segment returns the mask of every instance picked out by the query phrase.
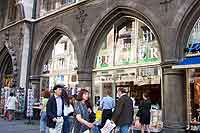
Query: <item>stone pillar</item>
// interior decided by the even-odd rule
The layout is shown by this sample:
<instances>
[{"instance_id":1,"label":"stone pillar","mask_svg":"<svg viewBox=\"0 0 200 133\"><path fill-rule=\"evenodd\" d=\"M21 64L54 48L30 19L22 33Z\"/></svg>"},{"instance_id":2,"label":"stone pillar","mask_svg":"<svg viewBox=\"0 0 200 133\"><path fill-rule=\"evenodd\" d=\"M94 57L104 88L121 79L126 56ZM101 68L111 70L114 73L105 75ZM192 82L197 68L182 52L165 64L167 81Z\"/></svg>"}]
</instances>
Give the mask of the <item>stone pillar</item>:
<instances>
[{"instance_id":1,"label":"stone pillar","mask_svg":"<svg viewBox=\"0 0 200 133\"><path fill-rule=\"evenodd\" d=\"M25 88L27 87L28 69L29 69L29 54L30 50L29 50L31 45L30 42L30 31L31 33L30 25L28 24L24 24L24 34L23 47L21 61L21 66L20 81L20 87Z\"/></svg>"},{"instance_id":2,"label":"stone pillar","mask_svg":"<svg viewBox=\"0 0 200 133\"><path fill-rule=\"evenodd\" d=\"M82 70L80 71L78 71L78 77L79 87L92 87L92 71Z\"/></svg>"},{"instance_id":3,"label":"stone pillar","mask_svg":"<svg viewBox=\"0 0 200 133\"><path fill-rule=\"evenodd\" d=\"M163 89L162 93L163 103L163 117L164 127L163 132L166 133L174 133L185 132L186 122L186 103L187 105L186 98L186 84L184 83L185 81L185 71L183 70L176 70L171 68L172 64L165 64L162 66L163 72Z\"/></svg>"},{"instance_id":4,"label":"stone pillar","mask_svg":"<svg viewBox=\"0 0 200 133\"><path fill-rule=\"evenodd\" d=\"M86 88L84 87L89 88L90 93L92 96L92 69L88 69L86 68L84 69L78 70L78 83L79 81L78 87L84 88Z\"/></svg>"}]
</instances>

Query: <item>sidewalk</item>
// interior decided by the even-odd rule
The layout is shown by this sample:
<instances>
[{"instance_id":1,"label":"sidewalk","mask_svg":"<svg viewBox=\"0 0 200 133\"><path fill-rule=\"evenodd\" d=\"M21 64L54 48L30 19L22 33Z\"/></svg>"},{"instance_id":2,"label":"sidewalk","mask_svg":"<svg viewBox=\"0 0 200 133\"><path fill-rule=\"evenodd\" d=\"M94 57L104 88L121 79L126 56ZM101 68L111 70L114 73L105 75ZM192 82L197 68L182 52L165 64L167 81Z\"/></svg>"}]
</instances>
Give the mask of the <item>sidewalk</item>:
<instances>
[{"instance_id":1,"label":"sidewalk","mask_svg":"<svg viewBox=\"0 0 200 133\"><path fill-rule=\"evenodd\" d=\"M34 125L29 125L23 124L27 121L25 120L18 120L10 122L6 120L0 119L0 133L39 133L39 121L34 121Z\"/></svg>"}]
</instances>

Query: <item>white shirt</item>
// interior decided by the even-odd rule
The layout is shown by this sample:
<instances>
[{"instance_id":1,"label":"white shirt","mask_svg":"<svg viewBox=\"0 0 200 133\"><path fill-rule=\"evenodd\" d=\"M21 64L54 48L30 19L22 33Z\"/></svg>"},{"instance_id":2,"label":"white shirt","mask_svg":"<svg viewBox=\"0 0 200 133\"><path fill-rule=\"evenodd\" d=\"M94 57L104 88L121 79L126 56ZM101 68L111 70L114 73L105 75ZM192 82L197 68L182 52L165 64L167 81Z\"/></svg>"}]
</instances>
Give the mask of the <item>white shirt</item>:
<instances>
[{"instance_id":1,"label":"white shirt","mask_svg":"<svg viewBox=\"0 0 200 133\"><path fill-rule=\"evenodd\" d=\"M105 97L104 96L100 102L100 108L105 109L113 109L115 106L115 101L112 97L108 96Z\"/></svg>"},{"instance_id":2,"label":"white shirt","mask_svg":"<svg viewBox=\"0 0 200 133\"><path fill-rule=\"evenodd\" d=\"M61 116L62 114L62 98L59 96L57 96L55 95L57 107L57 116Z\"/></svg>"},{"instance_id":3,"label":"white shirt","mask_svg":"<svg viewBox=\"0 0 200 133\"><path fill-rule=\"evenodd\" d=\"M16 98L17 97L12 96L14 97L9 96L7 102L6 107L8 108L6 109L12 110L16 110L16 102L18 102Z\"/></svg>"},{"instance_id":4,"label":"white shirt","mask_svg":"<svg viewBox=\"0 0 200 133\"><path fill-rule=\"evenodd\" d=\"M74 112L74 109L72 105L70 103L69 107L68 105L64 105L64 116L68 116L70 113Z\"/></svg>"}]
</instances>

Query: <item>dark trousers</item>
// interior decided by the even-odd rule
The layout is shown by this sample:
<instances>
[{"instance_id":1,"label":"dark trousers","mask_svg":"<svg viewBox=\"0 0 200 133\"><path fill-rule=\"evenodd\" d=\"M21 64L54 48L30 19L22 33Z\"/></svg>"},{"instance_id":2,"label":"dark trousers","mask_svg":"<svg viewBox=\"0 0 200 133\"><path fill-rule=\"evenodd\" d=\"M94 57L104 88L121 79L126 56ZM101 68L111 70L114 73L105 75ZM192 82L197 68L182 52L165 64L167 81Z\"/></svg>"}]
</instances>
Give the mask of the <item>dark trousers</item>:
<instances>
[{"instance_id":1,"label":"dark trousers","mask_svg":"<svg viewBox=\"0 0 200 133\"><path fill-rule=\"evenodd\" d=\"M72 131L73 121L74 121L72 116L64 116L63 130L63 133L71 133Z\"/></svg>"},{"instance_id":2,"label":"dark trousers","mask_svg":"<svg viewBox=\"0 0 200 133\"><path fill-rule=\"evenodd\" d=\"M105 124L107 119L111 120L112 116L112 109L104 109L102 113L102 119L101 126L103 127Z\"/></svg>"}]
</instances>

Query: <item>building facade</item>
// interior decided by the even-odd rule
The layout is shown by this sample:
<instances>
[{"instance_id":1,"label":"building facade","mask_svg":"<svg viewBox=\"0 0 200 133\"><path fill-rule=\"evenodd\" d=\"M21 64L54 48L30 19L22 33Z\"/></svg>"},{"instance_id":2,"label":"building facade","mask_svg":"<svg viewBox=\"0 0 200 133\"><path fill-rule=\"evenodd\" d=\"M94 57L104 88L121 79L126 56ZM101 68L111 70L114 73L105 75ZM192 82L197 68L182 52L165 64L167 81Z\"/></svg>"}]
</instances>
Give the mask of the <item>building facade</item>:
<instances>
[{"instance_id":1,"label":"building facade","mask_svg":"<svg viewBox=\"0 0 200 133\"><path fill-rule=\"evenodd\" d=\"M159 103L162 109L163 132L184 132L189 119L187 114L189 106L186 85L187 74L184 69L173 69L172 67L185 57L185 49L191 40L191 32L199 18L200 4L199 0L113 0L3 0L0 4L1 15L0 24L0 73L0 82L1 88L9 88L18 89L19 94L25 88L22 94L25 98L26 92L26 88L33 88L35 92L36 97L40 95L40 92L43 87L51 88L55 82L62 82L70 87L89 87L94 103L104 95L104 89L111 88L115 97L117 87L127 87L131 93L131 89L140 94L150 88L152 95ZM2 89L1 94L3 98L4 93ZM59 53L55 52L56 48Z\"/></svg>"}]
</instances>

